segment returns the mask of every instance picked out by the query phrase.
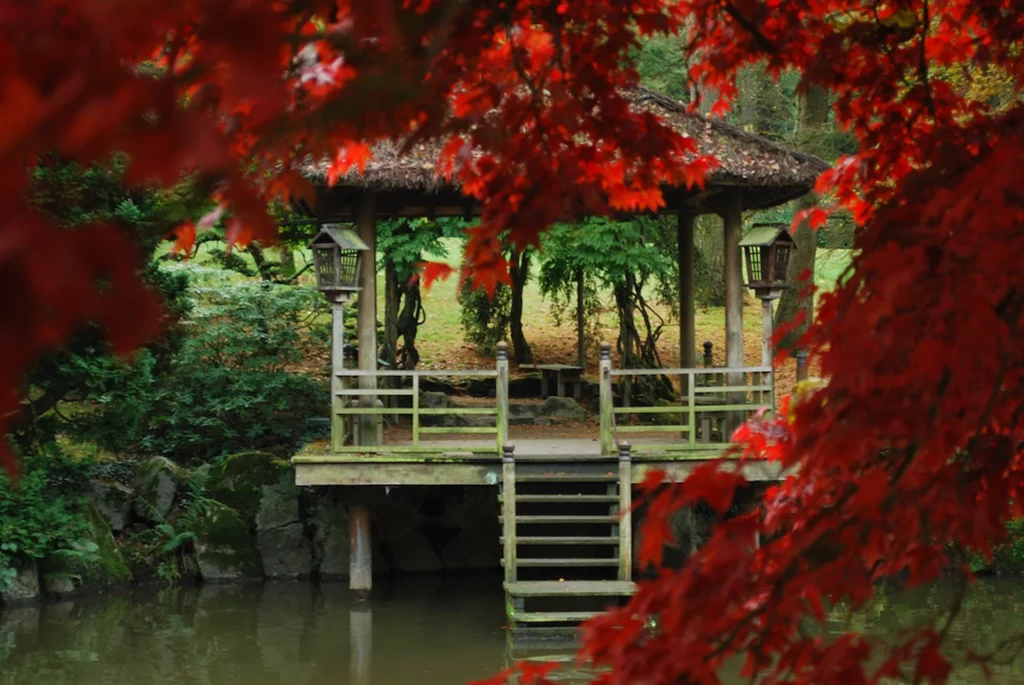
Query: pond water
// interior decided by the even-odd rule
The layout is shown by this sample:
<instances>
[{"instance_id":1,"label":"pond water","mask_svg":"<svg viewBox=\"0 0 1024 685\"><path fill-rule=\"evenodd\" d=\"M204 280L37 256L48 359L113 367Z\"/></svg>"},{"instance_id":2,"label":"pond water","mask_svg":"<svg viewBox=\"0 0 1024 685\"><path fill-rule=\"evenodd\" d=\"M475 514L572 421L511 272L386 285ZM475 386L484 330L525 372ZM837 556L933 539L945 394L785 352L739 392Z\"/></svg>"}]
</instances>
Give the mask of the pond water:
<instances>
[{"instance_id":1,"label":"pond water","mask_svg":"<svg viewBox=\"0 0 1024 685\"><path fill-rule=\"evenodd\" d=\"M0 615L0 684L291 685L459 685L495 674L513 657L569 653L567 646L538 648L507 640L499 578L493 577L406 580L377 590L370 603L360 606L349 601L345 584L269 584L258 586L210 586L94 598L3 611ZM1015 631L1024 631L1024 581L984 581L972 590L952 638L958 648L988 649ZM854 620L856 627L890 634L937 610L950 598L949 588L939 586L915 594L884 598ZM992 681L985 681L977 670L966 672L953 682L1024 684L1024 667L1019 663L1001 669Z\"/></svg>"}]
</instances>

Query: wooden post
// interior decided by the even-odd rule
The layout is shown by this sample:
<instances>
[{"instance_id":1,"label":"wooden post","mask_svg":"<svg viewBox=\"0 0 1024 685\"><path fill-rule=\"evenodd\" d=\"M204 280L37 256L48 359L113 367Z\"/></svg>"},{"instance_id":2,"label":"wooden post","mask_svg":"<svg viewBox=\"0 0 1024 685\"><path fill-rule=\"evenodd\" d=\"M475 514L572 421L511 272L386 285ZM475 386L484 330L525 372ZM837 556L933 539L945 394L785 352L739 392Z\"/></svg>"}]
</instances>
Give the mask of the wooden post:
<instances>
[{"instance_id":1,"label":"wooden post","mask_svg":"<svg viewBox=\"0 0 1024 685\"><path fill-rule=\"evenodd\" d=\"M350 610L350 665L353 685L370 685L371 681L372 646L372 610L366 606L361 606Z\"/></svg>"},{"instance_id":2,"label":"wooden post","mask_svg":"<svg viewBox=\"0 0 1024 685\"><path fill-rule=\"evenodd\" d=\"M711 436L712 418L706 413L701 414L701 443L711 443ZM705 369L713 368L714 364L713 353L713 344L710 340L703 343L703 365ZM705 386L711 386L715 384L713 377L706 375L703 377Z\"/></svg>"},{"instance_id":3,"label":"wooden post","mask_svg":"<svg viewBox=\"0 0 1024 685\"><path fill-rule=\"evenodd\" d=\"M727 205L724 217L724 261L725 283L726 333L726 349L727 367L740 368L744 366L743 345L743 303L744 287L742 279L742 252L739 245L742 227L742 197L738 189L727 196Z\"/></svg>"},{"instance_id":4,"label":"wooden post","mask_svg":"<svg viewBox=\"0 0 1024 685\"><path fill-rule=\"evenodd\" d=\"M586 363L585 324L584 299L585 279L583 268L579 268L576 272L577 302L577 364L585 373Z\"/></svg>"},{"instance_id":5,"label":"wooden post","mask_svg":"<svg viewBox=\"0 0 1024 685\"><path fill-rule=\"evenodd\" d=\"M502 451L502 505L504 576L506 582L512 582L517 579L516 558L516 501L516 486L514 452L514 445L504 444Z\"/></svg>"},{"instance_id":6,"label":"wooden post","mask_svg":"<svg viewBox=\"0 0 1024 685\"><path fill-rule=\"evenodd\" d=\"M744 364L743 306L744 287L742 276L742 251L739 245L742 229L742 197L739 190L733 190L727 197L727 204L723 219L724 227L724 252L727 367L733 369L742 368ZM742 412L734 411L728 413L726 432L722 439L727 441L742 420ZM727 375L727 384L731 386L743 385L743 374L731 373ZM742 397L734 393L729 393L727 402L736 405L742 401Z\"/></svg>"},{"instance_id":7,"label":"wooden post","mask_svg":"<svg viewBox=\"0 0 1024 685\"><path fill-rule=\"evenodd\" d=\"M631 447L630 443L624 441L619 443L618 448L619 483L619 555L618 578L621 582L632 580L632 524L631 520L632 498Z\"/></svg>"},{"instance_id":8,"label":"wooden post","mask_svg":"<svg viewBox=\"0 0 1024 685\"><path fill-rule=\"evenodd\" d=\"M772 298L765 296L762 300L762 319L761 340L762 346L761 365L765 367L772 367L774 358L772 345L773 325ZM762 393L762 403L770 403L774 405L774 372L765 374L761 377L767 380L772 389Z\"/></svg>"},{"instance_id":9,"label":"wooden post","mask_svg":"<svg viewBox=\"0 0 1024 685\"><path fill-rule=\"evenodd\" d=\"M509 372L508 343L500 340L496 347L497 358L496 362L497 372L495 398L496 396L496 429L497 451L501 451L508 439L508 419L509 411L508 402Z\"/></svg>"},{"instance_id":10,"label":"wooden post","mask_svg":"<svg viewBox=\"0 0 1024 685\"><path fill-rule=\"evenodd\" d=\"M678 216L677 236L678 248L679 275L678 292L679 298L680 368L695 368L695 320L694 241L694 214L681 210ZM683 394L688 390L684 386Z\"/></svg>"},{"instance_id":11,"label":"wooden post","mask_svg":"<svg viewBox=\"0 0 1024 685\"><path fill-rule=\"evenodd\" d=\"M761 366L770 366L772 362L771 338L773 333L772 302L771 298L762 298L762 305L761 349Z\"/></svg>"},{"instance_id":12,"label":"wooden post","mask_svg":"<svg viewBox=\"0 0 1024 685\"><path fill-rule=\"evenodd\" d=\"M370 513L368 507L364 505L354 505L349 508L350 528L350 590L353 597L356 601L367 601L372 587L372 563Z\"/></svg>"},{"instance_id":13,"label":"wooden post","mask_svg":"<svg viewBox=\"0 0 1024 685\"><path fill-rule=\"evenodd\" d=\"M703 368L711 368L714 366L713 351L713 344L710 340L703 343Z\"/></svg>"},{"instance_id":14,"label":"wooden post","mask_svg":"<svg viewBox=\"0 0 1024 685\"><path fill-rule=\"evenodd\" d=\"M357 225L359 236L369 249L362 254L359 278L358 318L359 370L366 372L377 371L376 304L376 227L375 200L372 191L366 190L360 197L357 207ZM376 442L375 415L359 415L359 436L361 445L372 445ZM359 387L363 389L376 389L377 377L372 373L368 373L359 378ZM360 396L360 407L375 408L377 398L373 395L368 394Z\"/></svg>"},{"instance_id":15,"label":"wooden post","mask_svg":"<svg viewBox=\"0 0 1024 685\"><path fill-rule=\"evenodd\" d=\"M807 367L808 354L806 351L801 349L795 353L796 365L796 380L799 382L808 380L808 365Z\"/></svg>"},{"instance_id":16,"label":"wooden post","mask_svg":"<svg viewBox=\"0 0 1024 685\"><path fill-rule=\"evenodd\" d=\"M411 419L412 427L412 440L414 448L419 446L420 424L420 416L419 412L420 406L420 392L419 375L415 373L412 377L412 415Z\"/></svg>"},{"instance_id":17,"label":"wooden post","mask_svg":"<svg viewBox=\"0 0 1024 685\"><path fill-rule=\"evenodd\" d=\"M332 353L331 380L330 384L332 413L331 418L331 443L333 452L339 452L344 445L345 439L345 421L343 416L338 413L344 401L340 393L344 387L343 380L340 376L344 369L344 302L339 299L332 302Z\"/></svg>"},{"instance_id":18,"label":"wooden post","mask_svg":"<svg viewBox=\"0 0 1024 685\"><path fill-rule=\"evenodd\" d=\"M601 455L610 457L614 452L614 420L611 366L611 344L605 340L600 346L599 377L599 406Z\"/></svg>"}]
</instances>

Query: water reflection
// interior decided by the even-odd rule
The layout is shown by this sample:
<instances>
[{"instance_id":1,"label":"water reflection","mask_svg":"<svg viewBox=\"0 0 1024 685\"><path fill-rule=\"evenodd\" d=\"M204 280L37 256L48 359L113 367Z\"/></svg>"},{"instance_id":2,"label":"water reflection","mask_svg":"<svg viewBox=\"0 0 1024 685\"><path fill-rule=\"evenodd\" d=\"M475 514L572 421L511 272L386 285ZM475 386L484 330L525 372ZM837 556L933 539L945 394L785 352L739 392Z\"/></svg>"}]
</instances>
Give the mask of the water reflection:
<instances>
[{"instance_id":1,"label":"water reflection","mask_svg":"<svg viewBox=\"0 0 1024 685\"><path fill-rule=\"evenodd\" d=\"M0 685L58 683L115 683L155 685L323 685L455 685L490 676L517 658L569 662L560 679L566 682L588 682L594 673L572 665L573 645L509 639L505 631L500 578L487 577L468 579L433 579L409 581L380 589L368 605L349 603L346 584L274 584L247 586L217 586L86 599L4 611L0 616ZM1017 581L982 582L971 593L951 638L957 649L990 649L1010 634L1024 630L1024 583ZM850 617L837 612L832 629L848 627L891 636L921 617L936 615L950 598L948 589L941 586L916 593L883 597L867 611ZM1024 669L1018 664L1000 670L993 682L1024 685ZM981 683L981 675L976 671L959 675L954 683Z\"/></svg>"}]
</instances>

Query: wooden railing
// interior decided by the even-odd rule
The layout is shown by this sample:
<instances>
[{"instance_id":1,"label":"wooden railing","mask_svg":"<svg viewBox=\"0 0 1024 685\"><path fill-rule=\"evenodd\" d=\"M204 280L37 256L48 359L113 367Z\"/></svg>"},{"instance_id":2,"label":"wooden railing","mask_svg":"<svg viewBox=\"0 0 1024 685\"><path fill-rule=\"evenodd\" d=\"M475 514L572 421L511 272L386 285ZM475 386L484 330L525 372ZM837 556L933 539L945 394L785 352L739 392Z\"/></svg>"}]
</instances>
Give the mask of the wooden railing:
<instances>
[{"instance_id":1,"label":"wooden railing","mask_svg":"<svg viewBox=\"0 0 1024 685\"><path fill-rule=\"evenodd\" d=\"M494 453L499 456L508 436L508 363L507 346L503 343L499 347L495 369L467 370L342 370L335 373L340 381L334 392L332 427L332 451L336 453L379 451L416 451L428 448L421 445L421 437L432 435L494 435ZM421 379L426 378L493 378L495 382L494 406L470 407L421 407ZM371 422L366 420L386 416L411 416L411 446L380 445L380 436L367 439L358 434L359 430L366 431ZM444 416L494 416L494 426L435 426L423 425L423 418ZM409 397L411 406L377 406L376 398ZM350 431L346 429L345 420L348 416L356 420L354 445L345 445ZM354 387L349 379L354 379L364 386L370 385L361 379L373 378L372 387ZM397 379L386 386L381 383L381 379ZM478 446L471 449L478 451Z\"/></svg>"},{"instance_id":2,"label":"wooden railing","mask_svg":"<svg viewBox=\"0 0 1024 685\"><path fill-rule=\"evenodd\" d=\"M723 447L729 443L733 430L755 412L761 410L774 411L774 387L771 367L724 368L720 367L697 369L670 368L650 369L614 369L611 365L610 349L602 347L600 372L601 422L601 438L602 454L609 455L615 454L617 442L631 434L670 434L673 440L647 444L633 438L634 451L663 451L704 449ZM680 403L655 406L629 406L630 381L644 375L679 380ZM637 417L677 417L674 421L622 423L616 418L626 415ZM616 378L619 382L622 400L617 406L614 400Z\"/></svg>"},{"instance_id":3,"label":"wooden railing","mask_svg":"<svg viewBox=\"0 0 1024 685\"><path fill-rule=\"evenodd\" d=\"M508 399L509 365L507 344L501 343L494 369L464 370L337 370L333 392L332 451L338 453L407 452L437 451L437 443L428 444L432 437L442 435L494 436L493 453L497 458L509 439L509 414ZM600 435L601 455L616 456L618 442L628 438L635 453L719 449L729 443L733 430L757 410L775 410L772 367L711 368L710 351L706 350L705 368L612 369L610 346L603 344L601 351L599 389ZM494 404L469 407L421 407L423 378L494 378ZM630 406L631 387L642 377L660 377L674 383L676 401L655 406ZM381 445L379 420L388 416L410 416L412 440L407 444ZM493 426L454 426L424 425L424 419L449 416L493 416ZM444 451L469 451L480 454L480 444L470 445L445 444ZM660 436L657 442L644 443L644 434ZM408 397L408 402L389 402L385 407L379 399L398 400ZM347 444L350 433L355 433L353 444Z\"/></svg>"}]
</instances>

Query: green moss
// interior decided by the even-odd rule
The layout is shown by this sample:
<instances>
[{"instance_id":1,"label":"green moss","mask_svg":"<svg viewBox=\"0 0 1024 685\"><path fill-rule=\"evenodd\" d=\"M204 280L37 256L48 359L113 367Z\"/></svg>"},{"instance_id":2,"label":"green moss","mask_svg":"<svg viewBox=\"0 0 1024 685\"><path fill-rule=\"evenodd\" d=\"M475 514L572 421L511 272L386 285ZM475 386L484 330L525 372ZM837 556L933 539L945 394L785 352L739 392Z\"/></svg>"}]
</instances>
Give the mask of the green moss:
<instances>
[{"instance_id":1,"label":"green moss","mask_svg":"<svg viewBox=\"0 0 1024 685\"><path fill-rule=\"evenodd\" d=\"M259 510L263 485L276 485L291 468L289 463L266 453L256 452L248 452L227 456L212 469L208 489L209 496L233 509L250 530L254 528L256 516Z\"/></svg>"},{"instance_id":2,"label":"green moss","mask_svg":"<svg viewBox=\"0 0 1024 685\"><path fill-rule=\"evenodd\" d=\"M123 555L115 540L108 524L93 506L88 506L86 513L86 518L89 529L89 536L98 547L99 565L105 573L108 583L122 583L130 581L132 577Z\"/></svg>"},{"instance_id":3,"label":"green moss","mask_svg":"<svg viewBox=\"0 0 1024 685\"><path fill-rule=\"evenodd\" d=\"M121 549L118 545L107 522L91 503L83 509L82 516L85 526L84 541L91 542L96 545L95 551L77 554L49 554L40 561L40 570L44 579L58 582L69 581L69 591L80 586L99 587L110 584L123 584L132 581L132 576Z\"/></svg>"},{"instance_id":4,"label":"green moss","mask_svg":"<svg viewBox=\"0 0 1024 685\"><path fill-rule=\"evenodd\" d=\"M234 510L222 504L212 503L205 514L197 520L195 527L200 565L204 568L204 576L215 578L215 573L211 573L211 567L223 572L225 576L230 575L257 578L262 576L262 564L251 533L248 527Z\"/></svg>"}]
</instances>

